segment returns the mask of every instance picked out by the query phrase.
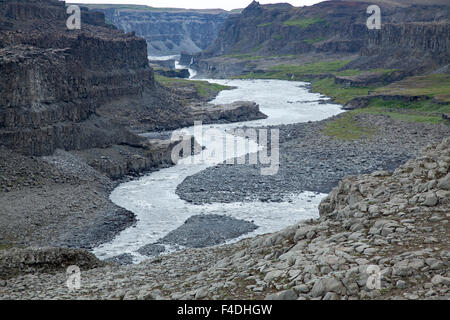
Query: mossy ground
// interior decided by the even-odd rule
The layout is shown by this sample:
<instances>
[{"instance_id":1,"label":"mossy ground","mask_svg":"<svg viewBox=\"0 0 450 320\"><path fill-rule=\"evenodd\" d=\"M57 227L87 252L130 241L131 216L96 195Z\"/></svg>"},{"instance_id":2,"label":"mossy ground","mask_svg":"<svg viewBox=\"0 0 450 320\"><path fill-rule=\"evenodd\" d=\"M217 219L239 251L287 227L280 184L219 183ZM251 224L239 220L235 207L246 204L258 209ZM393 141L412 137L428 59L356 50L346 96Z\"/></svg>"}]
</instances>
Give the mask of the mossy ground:
<instances>
[{"instance_id":1,"label":"mossy ground","mask_svg":"<svg viewBox=\"0 0 450 320\"><path fill-rule=\"evenodd\" d=\"M384 87L378 88L374 91L374 94L397 95L420 96L427 96L431 98L435 98L443 102L450 102L450 74L431 74L433 75L410 77L400 81L396 82Z\"/></svg>"},{"instance_id":2,"label":"mossy ground","mask_svg":"<svg viewBox=\"0 0 450 320\"><path fill-rule=\"evenodd\" d=\"M161 75L155 74L155 80L164 86L170 87L189 86L193 86L197 90L199 97L206 98L216 94L224 90L229 90L233 87L207 82L209 81L190 80L178 78L173 78L165 77Z\"/></svg>"},{"instance_id":3,"label":"mossy ground","mask_svg":"<svg viewBox=\"0 0 450 320\"><path fill-rule=\"evenodd\" d=\"M356 114L352 112L347 112L341 117L333 121L329 122L323 131L324 134L338 139L347 140L357 140L363 138L371 138L377 131L375 127L366 127L359 124L356 118Z\"/></svg>"},{"instance_id":4,"label":"mossy ground","mask_svg":"<svg viewBox=\"0 0 450 320\"><path fill-rule=\"evenodd\" d=\"M284 22L283 23L284 26L293 26L298 27L304 29L308 27L313 24L321 23L326 24L327 22L325 19L321 18L301 18L299 19L290 19Z\"/></svg>"},{"instance_id":5,"label":"mossy ground","mask_svg":"<svg viewBox=\"0 0 450 320\"><path fill-rule=\"evenodd\" d=\"M450 113L450 74L437 74L425 76L411 77L391 84L387 86L355 86L351 87L338 84L330 77L321 78L313 76L327 74L338 76L354 76L366 73L381 73L385 75L397 71L393 69L377 69L367 70L351 69L341 70L351 61L345 60L332 61L311 63L302 65L277 65L262 73L248 73L234 78L243 79L272 79L310 81L314 92L319 92L334 99L337 103L344 104L357 97L373 95L425 96L431 99L426 100L407 102L395 99L385 99L375 98L371 100L368 107L349 112L343 117L329 123L323 133L341 139L351 140L366 137L371 137L376 132L376 128L363 127L357 123L356 115L360 113L387 115L394 119L409 122L421 122L434 124L439 123L449 123L441 117L443 113ZM444 103L436 103L430 98L434 98Z\"/></svg>"}]
</instances>

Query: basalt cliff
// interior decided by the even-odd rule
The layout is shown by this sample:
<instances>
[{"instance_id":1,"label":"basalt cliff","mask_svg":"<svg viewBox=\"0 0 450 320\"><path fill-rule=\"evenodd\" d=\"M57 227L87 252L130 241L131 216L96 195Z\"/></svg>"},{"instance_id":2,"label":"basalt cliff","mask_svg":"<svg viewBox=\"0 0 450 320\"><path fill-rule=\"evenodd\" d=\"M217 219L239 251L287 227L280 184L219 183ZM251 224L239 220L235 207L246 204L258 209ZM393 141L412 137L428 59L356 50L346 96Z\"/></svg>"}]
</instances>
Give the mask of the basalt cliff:
<instances>
[{"instance_id":1,"label":"basalt cliff","mask_svg":"<svg viewBox=\"0 0 450 320\"><path fill-rule=\"evenodd\" d=\"M108 21L120 29L126 32L135 31L137 35L145 39L148 45L148 52L150 56L176 55L182 52L186 52L191 54L199 52L205 49L215 41L222 25L231 12L221 10L202 10L168 9L154 8L146 6L102 5L88 5L91 10L104 13Z\"/></svg>"},{"instance_id":2,"label":"basalt cliff","mask_svg":"<svg viewBox=\"0 0 450 320\"><path fill-rule=\"evenodd\" d=\"M371 69L376 68L392 68L408 70L410 74L417 74L449 63L450 42L448 36L450 32L450 13L446 4L438 2L411 4L413 2L379 1L368 2L358 1L325 1L309 7L294 7L288 4L262 5L255 1L238 15L229 17L225 22L216 41L207 49L196 56L194 65L200 72L210 76L233 75L254 71L263 66L257 61L263 59L286 59L290 56L301 56L304 62L351 57L353 61L347 68ZM367 14L367 7L376 3L381 8L381 29L369 29L366 24L372 14ZM228 59L225 67L224 58Z\"/></svg>"}]
</instances>

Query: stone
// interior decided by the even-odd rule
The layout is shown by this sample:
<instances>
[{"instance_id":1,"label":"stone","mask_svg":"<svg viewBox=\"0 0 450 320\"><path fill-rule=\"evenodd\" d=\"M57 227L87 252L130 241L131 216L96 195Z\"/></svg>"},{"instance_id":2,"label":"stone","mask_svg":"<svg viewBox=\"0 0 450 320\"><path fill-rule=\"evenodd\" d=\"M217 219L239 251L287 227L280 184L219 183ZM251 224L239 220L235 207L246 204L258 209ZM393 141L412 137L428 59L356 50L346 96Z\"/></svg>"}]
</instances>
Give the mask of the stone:
<instances>
[{"instance_id":1,"label":"stone","mask_svg":"<svg viewBox=\"0 0 450 320\"><path fill-rule=\"evenodd\" d=\"M448 277L444 277L440 275L436 275L432 278L431 283L434 285L440 285L442 284L448 286L450 285L450 278Z\"/></svg>"},{"instance_id":2,"label":"stone","mask_svg":"<svg viewBox=\"0 0 450 320\"><path fill-rule=\"evenodd\" d=\"M274 294L268 295L265 300L297 300L298 296L295 292L294 290L290 289Z\"/></svg>"},{"instance_id":3,"label":"stone","mask_svg":"<svg viewBox=\"0 0 450 320\"><path fill-rule=\"evenodd\" d=\"M436 195L437 194L432 193L432 194L427 195L424 202L423 201L423 205L430 207L436 206L438 203L438 199Z\"/></svg>"},{"instance_id":4,"label":"stone","mask_svg":"<svg viewBox=\"0 0 450 320\"><path fill-rule=\"evenodd\" d=\"M441 189L448 190L450 190L450 173L448 173L445 177L439 180L437 187Z\"/></svg>"},{"instance_id":5,"label":"stone","mask_svg":"<svg viewBox=\"0 0 450 320\"><path fill-rule=\"evenodd\" d=\"M310 293L312 297L319 297L323 296L328 292L332 292L343 295L346 293L346 290L342 283L334 277L330 275L330 277L321 278L316 281Z\"/></svg>"}]
</instances>

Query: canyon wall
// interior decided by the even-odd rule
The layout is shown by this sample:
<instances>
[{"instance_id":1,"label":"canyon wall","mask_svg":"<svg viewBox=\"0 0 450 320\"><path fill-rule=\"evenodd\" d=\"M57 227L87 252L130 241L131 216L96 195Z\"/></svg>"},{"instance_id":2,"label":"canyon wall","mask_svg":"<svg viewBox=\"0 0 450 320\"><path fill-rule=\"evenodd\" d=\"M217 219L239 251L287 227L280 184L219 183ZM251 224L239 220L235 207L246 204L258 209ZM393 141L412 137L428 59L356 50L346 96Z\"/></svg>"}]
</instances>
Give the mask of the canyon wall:
<instances>
[{"instance_id":1,"label":"canyon wall","mask_svg":"<svg viewBox=\"0 0 450 320\"><path fill-rule=\"evenodd\" d=\"M64 2L53 0L25 1L1 0L0 5L0 64L0 144L23 154L36 156L52 154L55 149L76 150L107 147L115 144L140 146L143 139L127 130L132 122L135 128L139 123L136 114L143 118L150 115L154 121L166 122L172 117L183 117L180 102L169 92L155 83L153 70L148 66L146 42L132 33L126 33L106 24L103 14L82 9L81 30L68 30L66 26L67 15Z\"/></svg>"},{"instance_id":2,"label":"canyon wall","mask_svg":"<svg viewBox=\"0 0 450 320\"><path fill-rule=\"evenodd\" d=\"M366 13L368 3L349 1L328 1L307 7L294 7L288 4L262 5L255 1L244 9L241 15L229 17L223 26L216 41L207 49L196 56L195 66L201 69L208 65L208 58L221 56L238 57L245 54L254 57L266 57L284 55L320 55L329 54L352 55L359 54L364 57L358 66L385 68L395 65L415 67L423 63L424 58L428 61L437 60L437 64L448 63L450 40L448 36L450 29L450 12L448 5L419 5L399 6L391 2L375 1L381 8L382 26L380 30L368 30L366 23L370 15Z\"/></svg>"},{"instance_id":3,"label":"canyon wall","mask_svg":"<svg viewBox=\"0 0 450 320\"><path fill-rule=\"evenodd\" d=\"M118 28L126 32L135 31L137 35L145 39L148 45L148 52L150 56L176 55L182 52L186 52L191 54L199 52L205 49L215 41L222 25L230 13L223 10L193 10L152 8L145 6L101 5L89 5L90 10L104 13L108 21L115 25Z\"/></svg>"}]
</instances>

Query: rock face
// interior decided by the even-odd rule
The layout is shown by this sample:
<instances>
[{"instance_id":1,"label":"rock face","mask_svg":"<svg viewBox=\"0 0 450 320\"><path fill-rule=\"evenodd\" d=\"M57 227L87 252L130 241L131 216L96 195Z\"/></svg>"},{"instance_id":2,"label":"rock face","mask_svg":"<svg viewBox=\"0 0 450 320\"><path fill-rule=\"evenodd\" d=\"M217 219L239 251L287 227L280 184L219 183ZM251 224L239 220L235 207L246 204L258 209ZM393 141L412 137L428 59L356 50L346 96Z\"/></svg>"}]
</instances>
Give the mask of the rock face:
<instances>
[{"instance_id":1,"label":"rock face","mask_svg":"<svg viewBox=\"0 0 450 320\"><path fill-rule=\"evenodd\" d=\"M99 22L98 13L82 12L82 30L68 30L65 26L66 15L63 1L9 1L0 2L0 23L8 27L0 31L0 67L2 71L0 82L0 142L6 146L27 155L50 155L57 147L68 150L107 146L113 144L124 144L137 145L141 139L125 130L106 117L98 118L101 107L113 100L142 97L144 93L157 96L152 68L148 66L145 41L131 34L126 34L106 26L104 22Z\"/></svg>"},{"instance_id":2,"label":"rock face","mask_svg":"<svg viewBox=\"0 0 450 320\"><path fill-rule=\"evenodd\" d=\"M148 45L148 52L150 56L158 56L179 54L183 51L191 54L199 52L205 49L214 42L222 25L230 13L222 10L195 10L173 9L154 9L150 7L142 6L129 6L129 7L109 5L92 5L88 7L92 10L103 12L108 20L120 29L126 32L135 31L137 35L145 39Z\"/></svg>"},{"instance_id":3,"label":"rock face","mask_svg":"<svg viewBox=\"0 0 450 320\"><path fill-rule=\"evenodd\" d=\"M31 248L29 249L16 249L3 252L0 253L0 279L7 279L20 274L35 273L48 273L60 271L64 272L67 267L74 265L78 266L82 270L86 270L106 265L92 254L84 250L78 249L48 248Z\"/></svg>"},{"instance_id":4,"label":"rock face","mask_svg":"<svg viewBox=\"0 0 450 320\"><path fill-rule=\"evenodd\" d=\"M331 54L350 55L359 54L361 57L349 65L348 68L379 68L419 70L434 65L444 65L448 63L450 43L448 36L450 29L448 5L412 5L398 6L385 2L379 2L382 13L382 30L368 30L366 23L369 16L366 12L368 4L360 2L340 1L329 1L306 7L293 7L289 5L261 5L255 1L238 16L230 16L224 24L215 43L194 58L194 67L201 73L211 74L211 70L221 72L222 64L211 58L224 55L237 58L241 55L268 57L276 55L314 55L320 57ZM243 59L241 68L237 67L241 72L249 63Z\"/></svg>"}]
</instances>

